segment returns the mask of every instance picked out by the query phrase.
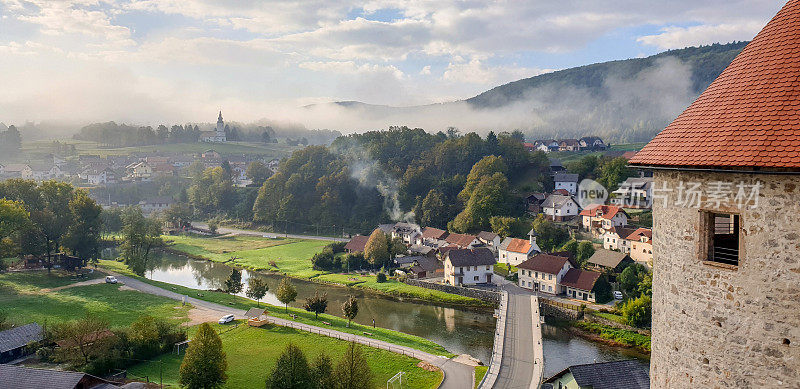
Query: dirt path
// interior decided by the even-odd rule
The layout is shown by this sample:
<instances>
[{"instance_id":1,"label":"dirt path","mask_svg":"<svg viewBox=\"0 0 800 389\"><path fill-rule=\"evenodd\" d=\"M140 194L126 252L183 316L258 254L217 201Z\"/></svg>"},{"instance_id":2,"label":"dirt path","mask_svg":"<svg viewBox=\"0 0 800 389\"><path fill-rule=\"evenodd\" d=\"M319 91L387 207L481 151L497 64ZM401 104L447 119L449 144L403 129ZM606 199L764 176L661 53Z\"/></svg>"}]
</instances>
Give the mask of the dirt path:
<instances>
[{"instance_id":1,"label":"dirt path","mask_svg":"<svg viewBox=\"0 0 800 389\"><path fill-rule=\"evenodd\" d=\"M50 292L57 291L69 288L82 286L89 285L104 283L105 279L101 277L96 279L74 283L67 285L62 286L49 289L43 289L40 291L45 292Z\"/></svg>"}]
</instances>

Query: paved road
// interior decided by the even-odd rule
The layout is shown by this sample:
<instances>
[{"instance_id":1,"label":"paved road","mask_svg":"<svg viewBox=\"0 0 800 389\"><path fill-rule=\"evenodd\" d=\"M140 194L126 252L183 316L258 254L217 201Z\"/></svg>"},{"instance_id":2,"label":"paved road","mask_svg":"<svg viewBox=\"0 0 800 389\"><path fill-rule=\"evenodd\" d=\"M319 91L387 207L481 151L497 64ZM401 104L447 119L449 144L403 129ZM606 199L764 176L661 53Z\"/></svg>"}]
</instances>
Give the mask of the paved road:
<instances>
[{"instance_id":1,"label":"paved road","mask_svg":"<svg viewBox=\"0 0 800 389\"><path fill-rule=\"evenodd\" d=\"M300 239L323 240L346 242L350 239L342 238L338 238L321 236L288 234L270 233L253 230L248 230L225 227L218 227L217 232L223 234L250 235L259 236L263 236L271 238L284 237ZM192 225L199 228L208 229L207 223L193 222Z\"/></svg>"},{"instance_id":2,"label":"paved road","mask_svg":"<svg viewBox=\"0 0 800 389\"><path fill-rule=\"evenodd\" d=\"M473 387L473 367L439 356L413 349L409 347L401 346L363 336L355 335L321 327L312 326L275 317L269 317L270 321L278 325L296 328L305 331L316 333L362 344L414 357L439 367L444 373L444 380L439 388L446 389L461 389ZM109 272L115 275L119 281L132 288L142 292L161 296L181 301L185 296L147 283L130 277ZM243 319L246 311L202 300L187 296L187 302L193 305L220 312L220 317L229 314L234 314L237 319Z\"/></svg>"},{"instance_id":3,"label":"paved road","mask_svg":"<svg viewBox=\"0 0 800 389\"><path fill-rule=\"evenodd\" d=\"M541 331L533 317L532 304L532 294L528 291L513 285L503 285L503 289L507 290L509 295L503 354L501 367L494 388L519 389L537 388L540 378L541 367L534 365L534 360L543 360L536 350L542 350L539 346L541 341Z\"/></svg>"}]
</instances>

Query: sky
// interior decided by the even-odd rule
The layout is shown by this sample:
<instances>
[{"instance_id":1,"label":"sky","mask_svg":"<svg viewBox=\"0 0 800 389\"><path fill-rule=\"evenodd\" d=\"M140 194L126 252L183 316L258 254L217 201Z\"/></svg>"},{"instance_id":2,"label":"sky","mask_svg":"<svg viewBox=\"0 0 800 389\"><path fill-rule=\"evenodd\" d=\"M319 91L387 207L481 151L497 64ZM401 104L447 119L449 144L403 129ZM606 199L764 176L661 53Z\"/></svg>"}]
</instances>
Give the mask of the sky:
<instances>
[{"instance_id":1,"label":"sky","mask_svg":"<svg viewBox=\"0 0 800 389\"><path fill-rule=\"evenodd\" d=\"M397 106L419 105L465 99L498 85L555 70L604 61L651 55L665 50L705 44L751 39L785 3L773 0L586 0L531 1L411 0L337 1L189 0L0 0L0 123L55 121L74 123L111 120L139 124L214 122L219 109L226 118L244 122L267 118L303 121L289 113L306 104L348 100Z\"/></svg>"}]
</instances>

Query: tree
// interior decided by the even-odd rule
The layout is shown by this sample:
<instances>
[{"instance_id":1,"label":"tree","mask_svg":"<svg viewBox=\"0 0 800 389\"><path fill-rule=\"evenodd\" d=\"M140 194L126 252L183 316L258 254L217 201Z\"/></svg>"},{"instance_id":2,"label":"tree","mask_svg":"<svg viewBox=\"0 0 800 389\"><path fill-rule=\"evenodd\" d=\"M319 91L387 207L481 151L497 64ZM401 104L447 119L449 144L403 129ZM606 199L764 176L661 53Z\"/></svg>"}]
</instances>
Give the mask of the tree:
<instances>
[{"instance_id":1,"label":"tree","mask_svg":"<svg viewBox=\"0 0 800 389\"><path fill-rule=\"evenodd\" d=\"M20 202L8 200L4 198L0 198L0 258L11 257L17 255L19 248L16 237L18 233L22 231L30 223L29 212L25 210L24 205Z\"/></svg>"},{"instance_id":2,"label":"tree","mask_svg":"<svg viewBox=\"0 0 800 389\"><path fill-rule=\"evenodd\" d=\"M123 213L122 218L123 222L122 237L122 243L120 247L120 256L128 267L137 274L143 275L147 268L150 256L154 248L162 244L160 223L154 219L146 218L142 213L141 209L137 207L129 207Z\"/></svg>"},{"instance_id":3,"label":"tree","mask_svg":"<svg viewBox=\"0 0 800 389\"><path fill-rule=\"evenodd\" d=\"M230 294L235 294L241 292L243 288L242 277L241 272L237 269L233 268L229 277L225 282L225 291Z\"/></svg>"},{"instance_id":4,"label":"tree","mask_svg":"<svg viewBox=\"0 0 800 389\"><path fill-rule=\"evenodd\" d=\"M287 276L281 282L278 287L277 291L276 296L280 302L285 304L285 309L288 314L288 303L294 302L297 296L297 292L295 288Z\"/></svg>"},{"instance_id":5,"label":"tree","mask_svg":"<svg viewBox=\"0 0 800 389\"><path fill-rule=\"evenodd\" d=\"M408 252L408 248L403 241L401 237L398 236L391 239L388 243L390 258L391 259L395 258L397 255L404 254Z\"/></svg>"},{"instance_id":6,"label":"tree","mask_svg":"<svg viewBox=\"0 0 800 389\"><path fill-rule=\"evenodd\" d=\"M325 312L327 308L327 293L320 294L316 290L314 296L307 298L303 307L307 311L315 313L315 319L318 319L318 315Z\"/></svg>"},{"instance_id":7,"label":"tree","mask_svg":"<svg viewBox=\"0 0 800 389\"><path fill-rule=\"evenodd\" d=\"M442 228L445 227L449 219L450 213L450 206L446 203L444 195L442 192L436 189L431 189L422 201L416 213L419 217L419 222L424 226L430 226Z\"/></svg>"},{"instance_id":8,"label":"tree","mask_svg":"<svg viewBox=\"0 0 800 389\"><path fill-rule=\"evenodd\" d=\"M470 198L478 185L484 177L492 176L493 174L498 173L507 174L508 169L502 158L490 154L474 164L469 173L463 190L459 193L458 197L462 202L466 203Z\"/></svg>"},{"instance_id":9,"label":"tree","mask_svg":"<svg viewBox=\"0 0 800 389\"><path fill-rule=\"evenodd\" d=\"M370 236L365 246L364 254L366 259L376 268L379 268L389 261L390 255L387 235L379 229L375 229Z\"/></svg>"},{"instance_id":10,"label":"tree","mask_svg":"<svg viewBox=\"0 0 800 389\"><path fill-rule=\"evenodd\" d=\"M586 262L595 252L594 246L593 246L592 242L588 241L582 241L577 245L576 252L576 259L581 268Z\"/></svg>"},{"instance_id":11,"label":"tree","mask_svg":"<svg viewBox=\"0 0 800 389\"><path fill-rule=\"evenodd\" d=\"M624 304L621 310L628 324L635 327L649 327L651 323L651 319L652 301L650 296L641 296L637 298L629 300Z\"/></svg>"},{"instance_id":12,"label":"tree","mask_svg":"<svg viewBox=\"0 0 800 389\"><path fill-rule=\"evenodd\" d=\"M208 323L202 323L196 334L189 344L181 366L179 382L181 386L190 389L209 389L222 387L227 379L227 363L226 356L222 348L222 342L218 335Z\"/></svg>"},{"instance_id":13,"label":"tree","mask_svg":"<svg viewBox=\"0 0 800 389\"><path fill-rule=\"evenodd\" d=\"M30 208L30 216L35 228L31 232L37 235L37 239L27 241L41 244L41 248L34 248L36 252L41 252L45 254L48 271L52 268L52 254L58 250L61 245L62 238L72 221L72 215L69 209L69 203L73 195L73 188L70 184L54 181L44 181L38 188L41 199L42 208Z\"/></svg>"},{"instance_id":14,"label":"tree","mask_svg":"<svg viewBox=\"0 0 800 389\"><path fill-rule=\"evenodd\" d=\"M575 256L577 255L578 244L579 244L577 240L573 239L571 239L565 243L561 248L560 251L566 251L570 253Z\"/></svg>"},{"instance_id":15,"label":"tree","mask_svg":"<svg viewBox=\"0 0 800 389\"><path fill-rule=\"evenodd\" d=\"M199 214L212 214L221 211L227 211L233 206L233 202L235 198L230 172L221 167L207 168L200 175L193 177L192 184L188 191L189 202Z\"/></svg>"},{"instance_id":16,"label":"tree","mask_svg":"<svg viewBox=\"0 0 800 389\"><path fill-rule=\"evenodd\" d=\"M333 364L331 358L323 352L318 355L311 367L312 377L312 381L316 384L315 389L328 389L336 387L335 377L333 375Z\"/></svg>"},{"instance_id":17,"label":"tree","mask_svg":"<svg viewBox=\"0 0 800 389\"><path fill-rule=\"evenodd\" d=\"M492 175L482 177L471 194L464 210L455 217L448 225L449 229L456 232L465 232L485 229L489 227L489 221L492 216L506 214L508 209L509 193L509 184L507 179L501 172L497 172Z\"/></svg>"},{"instance_id":18,"label":"tree","mask_svg":"<svg viewBox=\"0 0 800 389\"><path fill-rule=\"evenodd\" d=\"M623 157L618 157L603 164L600 168L600 175L597 181L602 185L610 192L616 190L619 186L619 184L628 178L636 175L636 171L633 169L628 167L628 161Z\"/></svg>"},{"instance_id":19,"label":"tree","mask_svg":"<svg viewBox=\"0 0 800 389\"><path fill-rule=\"evenodd\" d=\"M358 305L358 300L351 294L346 301L342 305L342 311L344 315L348 320L348 328L352 320L357 316L359 308Z\"/></svg>"},{"instance_id":20,"label":"tree","mask_svg":"<svg viewBox=\"0 0 800 389\"><path fill-rule=\"evenodd\" d=\"M248 289L246 293L247 297L252 299L256 299L259 304L261 299L264 297L269 289L268 285L264 279L256 276L251 276L248 281Z\"/></svg>"},{"instance_id":21,"label":"tree","mask_svg":"<svg viewBox=\"0 0 800 389\"><path fill-rule=\"evenodd\" d=\"M605 303L609 301L613 298L612 293L612 288L610 284L607 279L607 275L601 275L596 282L593 290L595 293L596 302L601 303Z\"/></svg>"},{"instance_id":22,"label":"tree","mask_svg":"<svg viewBox=\"0 0 800 389\"><path fill-rule=\"evenodd\" d=\"M77 320L60 323L53 328L53 333L54 339L61 341L61 347L59 347L56 356L56 360L62 362L66 362L76 366L84 366L94 359L106 354L110 348L112 341L106 334L108 330L108 323L95 316L87 314L87 315Z\"/></svg>"},{"instance_id":23,"label":"tree","mask_svg":"<svg viewBox=\"0 0 800 389\"><path fill-rule=\"evenodd\" d=\"M193 213L190 206L185 203L179 202L171 205L164 213L164 219L175 228L182 229L185 227L190 226Z\"/></svg>"},{"instance_id":24,"label":"tree","mask_svg":"<svg viewBox=\"0 0 800 389\"><path fill-rule=\"evenodd\" d=\"M372 373L363 354L361 347L354 342L351 342L342 358L337 365L334 371L334 376L337 383L337 389L371 389Z\"/></svg>"},{"instance_id":25,"label":"tree","mask_svg":"<svg viewBox=\"0 0 800 389\"><path fill-rule=\"evenodd\" d=\"M118 208L112 208L110 209L103 209L101 215L101 229L104 234L108 235L122 231L123 222L122 224L122 210Z\"/></svg>"},{"instance_id":26,"label":"tree","mask_svg":"<svg viewBox=\"0 0 800 389\"><path fill-rule=\"evenodd\" d=\"M489 220L493 232L503 237L518 237L527 235L531 228L530 223L525 220L518 218L499 216L492 216Z\"/></svg>"},{"instance_id":27,"label":"tree","mask_svg":"<svg viewBox=\"0 0 800 389\"><path fill-rule=\"evenodd\" d=\"M101 217L102 209L95 201L90 198L85 191L79 190L75 192L73 199L69 203L69 209L73 219L73 223L69 227L63 239L63 246L68 249L76 256L81 259L84 266L91 260L96 262L100 251Z\"/></svg>"},{"instance_id":28,"label":"tree","mask_svg":"<svg viewBox=\"0 0 800 389\"><path fill-rule=\"evenodd\" d=\"M315 387L313 380L312 372L305 356L299 348L290 342L278 359L275 366L269 376L266 383L267 389L311 389Z\"/></svg>"},{"instance_id":29,"label":"tree","mask_svg":"<svg viewBox=\"0 0 800 389\"><path fill-rule=\"evenodd\" d=\"M626 267L619 276L620 287L628 293L635 293L637 287L647 274L647 270L645 266L635 263Z\"/></svg>"},{"instance_id":30,"label":"tree","mask_svg":"<svg viewBox=\"0 0 800 389\"><path fill-rule=\"evenodd\" d=\"M648 296L652 297L652 274L648 272L643 278L641 282L637 286L637 293L641 296Z\"/></svg>"},{"instance_id":31,"label":"tree","mask_svg":"<svg viewBox=\"0 0 800 389\"><path fill-rule=\"evenodd\" d=\"M253 185L260 187L272 174L272 171L265 165L259 161L254 161L249 164L246 169L245 173L248 179L252 181Z\"/></svg>"},{"instance_id":32,"label":"tree","mask_svg":"<svg viewBox=\"0 0 800 389\"><path fill-rule=\"evenodd\" d=\"M544 215L539 215L533 222L533 229L537 236L537 245L546 252L550 252L563 245L569 238L569 233L564 229L556 225L551 221L545 218Z\"/></svg>"}]
</instances>

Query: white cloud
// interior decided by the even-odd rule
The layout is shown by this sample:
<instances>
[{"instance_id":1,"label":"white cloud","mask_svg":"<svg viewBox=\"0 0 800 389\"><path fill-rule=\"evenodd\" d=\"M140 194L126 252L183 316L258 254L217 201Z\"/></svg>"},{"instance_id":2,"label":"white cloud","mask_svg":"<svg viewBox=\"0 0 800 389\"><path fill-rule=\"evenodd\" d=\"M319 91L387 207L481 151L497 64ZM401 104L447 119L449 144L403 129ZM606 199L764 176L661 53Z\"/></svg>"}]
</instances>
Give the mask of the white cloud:
<instances>
[{"instance_id":1,"label":"white cloud","mask_svg":"<svg viewBox=\"0 0 800 389\"><path fill-rule=\"evenodd\" d=\"M484 86L492 86L505 83L523 78L531 77L548 72L553 70L534 69L512 66L488 66L478 59L473 58L469 62L463 63L450 63L443 74L442 79L449 82L456 83L467 83L476 84Z\"/></svg>"},{"instance_id":2,"label":"white cloud","mask_svg":"<svg viewBox=\"0 0 800 389\"><path fill-rule=\"evenodd\" d=\"M660 33L652 35L648 35L637 38L637 41L647 45L655 46L661 49L674 49L717 42L725 43L737 40L748 40L753 38L760 30L763 26L763 23L757 22L745 22L747 23L735 24L703 25L688 27L667 27L662 29Z\"/></svg>"},{"instance_id":3,"label":"white cloud","mask_svg":"<svg viewBox=\"0 0 800 389\"><path fill-rule=\"evenodd\" d=\"M367 74L383 74L390 75L398 80L404 78L404 73L396 67L392 65L386 66L374 64L361 64L359 65L352 61L318 61L316 62L303 62L297 65L301 68L321 72L327 72L335 74L360 75Z\"/></svg>"},{"instance_id":4,"label":"white cloud","mask_svg":"<svg viewBox=\"0 0 800 389\"><path fill-rule=\"evenodd\" d=\"M431 67L430 65L426 65L420 70L419 74L422 75L430 75L431 73Z\"/></svg>"}]
</instances>

